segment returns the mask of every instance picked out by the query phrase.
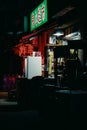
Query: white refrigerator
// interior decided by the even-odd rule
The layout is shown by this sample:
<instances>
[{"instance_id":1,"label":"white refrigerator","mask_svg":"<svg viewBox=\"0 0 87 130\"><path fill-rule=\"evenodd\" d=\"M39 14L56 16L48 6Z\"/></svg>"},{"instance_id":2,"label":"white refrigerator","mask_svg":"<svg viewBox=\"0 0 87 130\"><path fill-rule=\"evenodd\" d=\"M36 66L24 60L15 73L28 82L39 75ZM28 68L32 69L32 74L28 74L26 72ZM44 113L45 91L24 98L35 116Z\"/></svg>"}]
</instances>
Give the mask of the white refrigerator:
<instances>
[{"instance_id":1,"label":"white refrigerator","mask_svg":"<svg viewBox=\"0 0 87 130\"><path fill-rule=\"evenodd\" d=\"M30 79L35 76L42 76L42 69L41 60L41 56L27 56L27 58L25 58L25 77L29 79Z\"/></svg>"}]
</instances>

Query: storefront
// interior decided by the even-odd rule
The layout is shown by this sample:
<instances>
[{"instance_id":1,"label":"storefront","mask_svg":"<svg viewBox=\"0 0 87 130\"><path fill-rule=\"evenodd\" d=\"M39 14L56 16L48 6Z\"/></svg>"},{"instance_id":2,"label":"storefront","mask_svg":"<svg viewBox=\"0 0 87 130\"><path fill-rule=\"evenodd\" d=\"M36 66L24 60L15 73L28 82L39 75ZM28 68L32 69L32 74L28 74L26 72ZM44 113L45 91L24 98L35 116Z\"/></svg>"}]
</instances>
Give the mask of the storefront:
<instances>
[{"instance_id":1,"label":"storefront","mask_svg":"<svg viewBox=\"0 0 87 130\"><path fill-rule=\"evenodd\" d=\"M30 27L31 33L25 36L24 36L20 39L19 50L19 55L24 57L24 62L25 62L25 59L28 56L33 56L35 57L40 56L41 58L41 75L47 78L48 78L54 79L55 78L57 74L57 70L58 70L58 75L61 79L63 75L63 71L65 68L67 59L71 64L75 65L75 61L79 58L79 59L82 66L83 68L85 63L84 58L84 52L83 48L81 44L83 43L82 38L82 34L80 18L78 17L79 15L79 9L78 12L76 7L70 6L65 7L64 9L56 13L55 15L51 16L50 21L48 18L47 7L46 2L48 1L44 0L34 11L31 12L30 17ZM75 77L80 74L77 74L77 68L73 75ZM25 74L25 63L24 64L23 69L23 74ZM53 50L56 50L57 47L57 52ZM55 69L55 67L58 68L58 69ZM41 12L40 10L41 8Z\"/></svg>"}]
</instances>

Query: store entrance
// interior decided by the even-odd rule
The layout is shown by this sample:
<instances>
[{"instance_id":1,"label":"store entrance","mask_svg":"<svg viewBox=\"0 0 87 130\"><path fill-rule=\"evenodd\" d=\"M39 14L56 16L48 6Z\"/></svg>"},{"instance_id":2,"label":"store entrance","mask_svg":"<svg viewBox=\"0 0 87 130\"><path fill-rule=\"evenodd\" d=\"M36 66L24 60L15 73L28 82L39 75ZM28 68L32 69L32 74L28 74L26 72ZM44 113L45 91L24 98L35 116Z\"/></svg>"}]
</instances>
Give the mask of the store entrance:
<instances>
[{"instance_id":1,"label":"store entrance","mask_svg":"<svg viewBox=\"0 0 87 130\"><path fill-rule=\"evenodd\" d=\"M74 46L69 45L65 46L58 46L54 48L54 62L55 60L54 74L56 81L56 85L60 88L73 86L70 84L75 81L81 77L83 75L84 71L84 48L80 46L75 47L77 46L76 45Z\"/></svg>"}]
</instances>

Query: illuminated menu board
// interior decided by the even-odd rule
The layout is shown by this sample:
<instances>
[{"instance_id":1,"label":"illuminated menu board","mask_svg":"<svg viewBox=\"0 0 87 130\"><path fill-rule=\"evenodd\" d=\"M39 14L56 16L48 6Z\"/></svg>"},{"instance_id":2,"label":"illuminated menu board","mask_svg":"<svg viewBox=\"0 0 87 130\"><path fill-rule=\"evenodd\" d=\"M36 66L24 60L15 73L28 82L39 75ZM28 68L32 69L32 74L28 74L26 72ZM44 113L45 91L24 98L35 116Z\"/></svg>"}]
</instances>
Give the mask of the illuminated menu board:
<instances>
[{"instance_id":1,"label":"illuminated menu board","mask_svg":"<svg viewBox=\"0 0 87 130\"><path fill-rule=\"evenodd\" d=\"M30 17L30 30L32 31L42 25L48 21L48 15L47 4L47 0L44 0L35 10L31 12Z\"/></svg>"}]
</instances>

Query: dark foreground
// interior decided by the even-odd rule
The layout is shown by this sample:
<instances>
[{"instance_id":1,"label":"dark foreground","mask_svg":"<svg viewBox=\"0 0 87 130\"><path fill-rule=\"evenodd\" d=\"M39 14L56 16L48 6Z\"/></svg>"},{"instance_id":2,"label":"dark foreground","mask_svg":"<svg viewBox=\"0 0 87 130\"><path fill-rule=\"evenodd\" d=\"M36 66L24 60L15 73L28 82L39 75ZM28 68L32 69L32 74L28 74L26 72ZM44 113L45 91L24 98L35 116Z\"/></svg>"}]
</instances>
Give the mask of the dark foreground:
<instances>
[{"instance_id":1,"label":"dark foreground","mask_svg":"<svg viewBox=\"0 0 87 130\"><path fill-rule=\"evenodd\" d=\"M42 130L46 129L50 130L51 129L55 130L57 129L61 130L68 129L66 130L76 129L80 129L78 128L85 129L86 127L86 121L87 113L86 113L83 111L82 113L76 112L70 112L68 108L68 110L65 109L64 105L61 105L61 107L53 103L54 104L48 104L41 109L38 109L40 110L34 108L20 107L16 104L15 103L13 104L1 104L0 107L0 129L6 130L4 129L13 130L15 129L20 130L33 130L31 129L38 130Z\"/></svg>"}]
</instances>

